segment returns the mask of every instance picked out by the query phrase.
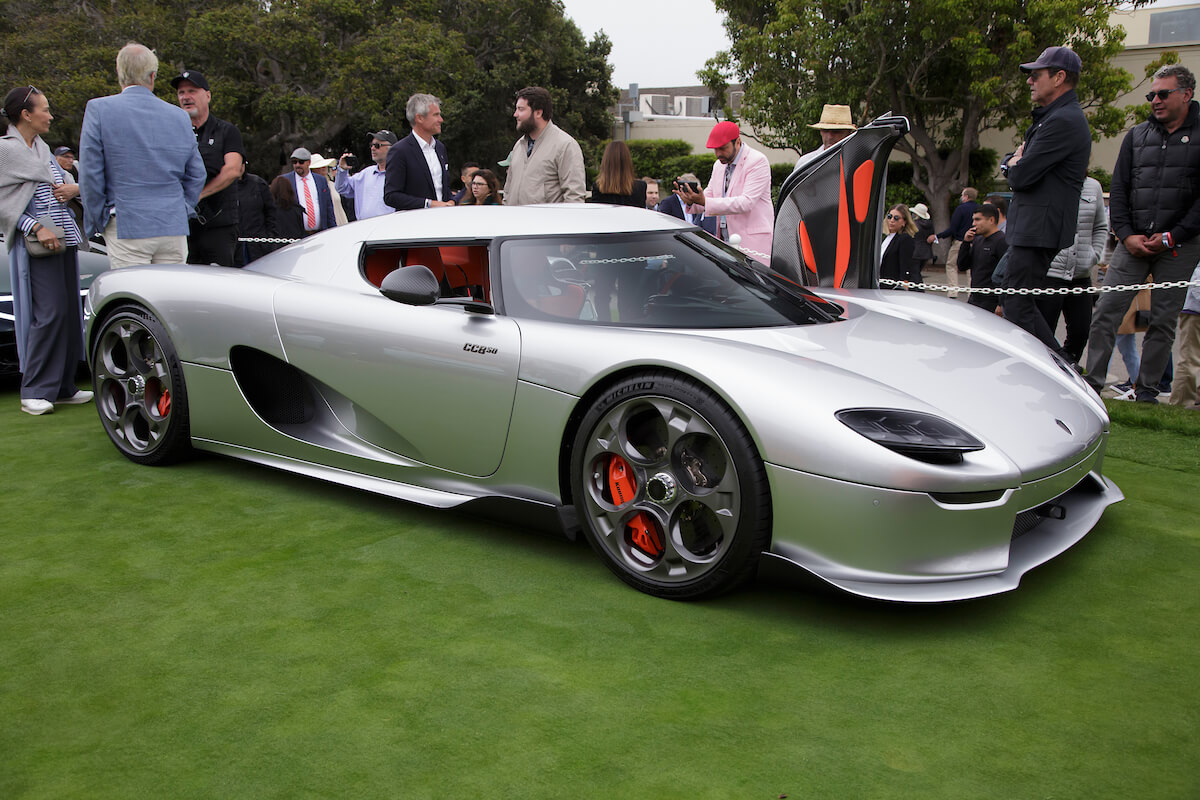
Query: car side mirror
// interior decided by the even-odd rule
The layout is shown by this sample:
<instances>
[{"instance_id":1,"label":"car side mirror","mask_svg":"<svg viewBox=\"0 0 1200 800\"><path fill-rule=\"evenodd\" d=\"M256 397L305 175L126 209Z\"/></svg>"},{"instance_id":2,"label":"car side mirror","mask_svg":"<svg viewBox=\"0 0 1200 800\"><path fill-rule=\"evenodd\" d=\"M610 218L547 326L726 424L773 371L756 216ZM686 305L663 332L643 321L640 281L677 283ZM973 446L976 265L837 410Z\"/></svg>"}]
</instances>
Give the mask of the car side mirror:
<instances>
[{"instance_id":1,"label":"car side mirror","mask_svg":"<svg viewBox=\"0 0 1200 800\"><path fill-rule=\"evenodd\" d=\"M428 267L421 265L410 265L395 270L385 276L380 286L380 291L383 296L391 300L410 305L431 305L440 298L440 290L437 278Z\"/></svg>"}]
</instances>

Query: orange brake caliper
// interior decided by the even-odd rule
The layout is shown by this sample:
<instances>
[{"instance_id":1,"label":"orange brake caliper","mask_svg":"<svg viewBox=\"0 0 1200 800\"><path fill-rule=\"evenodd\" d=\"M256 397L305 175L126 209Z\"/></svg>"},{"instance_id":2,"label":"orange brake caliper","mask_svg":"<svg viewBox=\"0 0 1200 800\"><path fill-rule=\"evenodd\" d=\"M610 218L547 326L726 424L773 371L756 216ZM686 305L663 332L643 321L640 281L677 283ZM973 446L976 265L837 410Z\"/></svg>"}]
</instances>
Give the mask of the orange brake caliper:
<instances>
[{"instance_id":1,"label":"orange brake caliper","mask_svg":"<svg viewBox=\"0 0 1200 800\"><path fill-rule=\"evenodd\" d=\"M661 556L664 550L658 529L651 517L644 512L638 511L627 523L632 544L646 554L654 558ZM620 506L635 499L637 489L632 472L627 462L619 456L613 455L609 463L608 478L610 491L614 504Z\"/></svg>"},{"instance_id":2,"label":"orange brake caliper","mask_svg":"<svg viewBox=\"0 0 1200 800\"><path fill-rule=\"evenodd\" d=\"M636 484L631 470L628 464L621 456L613 455L609 463L608 473L609 486L614 505L620 506L633 500L636 495Z\"/></svg>"},{"instance_id":3,"label":"orange brake caliper","mask_svg":"<svg viewBox=\"0 0 1200 800\"><path fill-rule=\"evenodd\" d=\"M627 523L631 531L631 542L639 549L655 559L662 555L664 549L657 528L651 518L644 512L639 511Z\"/></svg>"},{"instance_id":4,"label":"orange brake caliper","mask_svg":"<svg viewBox=\"0 0 1200 800\"><path fill-rule=\"evenodd\" d=\"M157 403L157 409L162 417L168 416L171 408L171 400L169 392L164 391L160 396Z\"/></svg>"}]
</instances>

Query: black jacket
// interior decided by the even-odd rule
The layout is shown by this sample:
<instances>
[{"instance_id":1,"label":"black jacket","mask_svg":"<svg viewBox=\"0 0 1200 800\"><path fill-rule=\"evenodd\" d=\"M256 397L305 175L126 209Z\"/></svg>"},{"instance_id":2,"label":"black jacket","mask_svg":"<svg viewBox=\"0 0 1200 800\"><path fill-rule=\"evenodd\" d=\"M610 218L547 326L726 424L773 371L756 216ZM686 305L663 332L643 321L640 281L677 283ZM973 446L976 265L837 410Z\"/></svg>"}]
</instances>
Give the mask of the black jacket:
<instances>
[{"instance_id":1,"label":"black jacket","mask_svg":"<svg viewBox=\"0 0 1200 800\"><path fill-rule=\"evenodd\" d=\"M1003 161L1013 194L1007 218L1006 236L1009 246L1033 247L1060 250L1074 242L1080 196L1092 145L1090 130L1074 90L1069 90L1050 104L1033 110L1033 123L1025 133L1023 157L1014 165L1007 166L1012 154L1007 154Z\"/></svg>"},{"instance_id":2,"label":"black jacket","mask_svg":"<svg viewBox=\"0 0 1200 800\"><path fill-rule=\"evenodd\" d=\"M600 192L595 184L593 184L590 197L586 202L595 203L603 203L641 208L645 208L647 187L645 182L639 179L634 179L632 186L632 190L630 195L609 194Z\"/></svg>"},{"instance_id":3,"label":"black jacket","mask_svg":"<svg viewBox=\"0 0 1200 800\"><path fill-rule=\"evenodd\" d=\"M976 237L970 242L963 242L958 253L957 266L960 270L969 270L971 274L971 287L976 288L993 287L992 275L998 263L1008 247L1004 233L998 230L987 238Z\"/></svg>"},{"instance_id":4,"label":"black jacket","mask_svg":"<svg viewBox=\"0 0 1200 800\"><path fill-rule=\"evenodd\" d=\"M943 239L949 237L961 242L966 232L971 226L974 213L978 208L978 204L974 201L965 201L953 210L949 227L944 231L937 233L938 237Z\"/></svg>"},{"instance_id":5,"label":"black jacket","mask_svg":"<svg viewBox=\"0 0 1200 800\"><path fill-rule=\"evenodd\" d=\"M274 236L276 208L267 183L260 177L251 173L246 173L234 184L238 205L238 237L270 238ZM234 259L244 264L260 257L275 248L263 243L239 243Z\"/></svg>"},{"instance_id":6,"label":"black jacket","mask_svg":"<svg viewBox=\"0 0 1200 800\"><path fill-rule=\"evenodd\" d=\"M298 239L303 238L306 234L303 221L303 209L298 205L294 205L287 208L276 207L275 224L272 236L278 238ZM276 249L284 245L275 243L272 248Z\"/></svg>"},{"instance_id":7,"label":"black jacket","mask_svg":"<svg viewBox=\"0 0 1200 800\"><path fill-rule=\"evenodd\" d=\"M1191 100L1185 122L1169 136L1164 126L1153 117L1132 129L1123 140L1115 166L1110 195L1110 221L1113 232L1122 240L1132 234L1151 235L1169 231L1176 242L1184 243L1200 235L1200 137L1200 103Z\"/></svg>"},{"instance_id":8,"label":"black jacket","mask_svg":"<svg viewBox=\"0 0 1200 800\"><path fill-rule=\"evenodd\" d=\"M658 212L686 220L682 202L678 195L670 194L660 202ZM694 223L712 235L717 236L718 216L705 216L702 211L699 220Z\"/></svg>"},{"instance_id":9,"label":"black jacket","mask_svg":"<svg viewBox=\"0 0 1200 800\"><path fill-rule=\"evenodd\" d=\"M882 254L880 269L880 278L921 283L921 275L915 264L913 257L914 242L912 236L905 232L901 231L894 236Z\"/></svg>"},{"instance_id":10,"label":"black jacket","mask_svg":"<svg viewBox=\"0 0 1200 800\"><path fill-rule=\"evenodd\" d=\"M924 261L934 258L932 246L928 241L928 237L934 234L933 224L931 220L918 218L914 216L914 222L919 230L914 236L914 247L913 258L919 261Z\"/></svg>"},{"instance_id":11,"label":"black jacket","mask_svg":"<svg viewBox=\"0 0 1200 800\"><path fill-rule=\"evenodd\" d=\"M427 200L437 200L437 195L429 167L415 134L410 134L391 147L387 156L385 168L384 202L396 210L407 210L424 208ZM447 201L451 199L450 184L447 150L441 140L435 140L434 148L442 168L442 198Z\"/></svg>"}]
</instances>

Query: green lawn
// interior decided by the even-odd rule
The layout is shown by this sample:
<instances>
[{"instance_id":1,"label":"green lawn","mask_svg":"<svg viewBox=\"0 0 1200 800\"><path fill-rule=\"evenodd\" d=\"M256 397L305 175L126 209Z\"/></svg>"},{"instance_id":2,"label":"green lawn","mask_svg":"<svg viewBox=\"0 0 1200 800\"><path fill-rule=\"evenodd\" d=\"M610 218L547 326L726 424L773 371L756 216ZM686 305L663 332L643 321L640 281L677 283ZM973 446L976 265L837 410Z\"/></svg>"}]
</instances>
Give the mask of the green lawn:
<instances>
[{"instance_id":1,"label":"green lawn","mask_svg":"<svg viewBox=\"0 0 1200 800\"><path fill-rule=\"evenodd\" d=\"M547 535L421 508L215 457L163 469L135 467L110 446L91 407L66 407L43 419L23 415L11 386L0 392L0 444L5 504L0 546L0 798L676 798L1195 798L1200 796L1200 524L1200 414L1167 408L1116 407L1107 472L1128 495L1077 548L1028 575L1017 592L979 601L935 607L878 604L769 579L717 601L688 604L652 599L622 585L583 547Z\"/></svg>"}]
</instances>

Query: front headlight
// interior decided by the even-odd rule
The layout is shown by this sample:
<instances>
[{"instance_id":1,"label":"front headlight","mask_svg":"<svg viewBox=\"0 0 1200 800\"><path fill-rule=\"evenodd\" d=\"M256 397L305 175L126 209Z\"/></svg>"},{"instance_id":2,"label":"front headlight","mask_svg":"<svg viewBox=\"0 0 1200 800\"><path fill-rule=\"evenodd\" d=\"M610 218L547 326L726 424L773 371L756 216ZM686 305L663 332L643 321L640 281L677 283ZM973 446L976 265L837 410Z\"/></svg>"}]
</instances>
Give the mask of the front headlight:
<instances>
[{"instance_id":1,"label":"front headlight","mask_svg":"<svg viewBox=\"0 0 1200 800\"><path fill-rule=\"evenodd\" d=\"M893 451L923 462L938 464L960 463L964 453L983 449L985 444L949 421L929 414L906 410L868 409L847 409L836 412L835 417L857 433Z\"/></svg>"}]
</instances>

